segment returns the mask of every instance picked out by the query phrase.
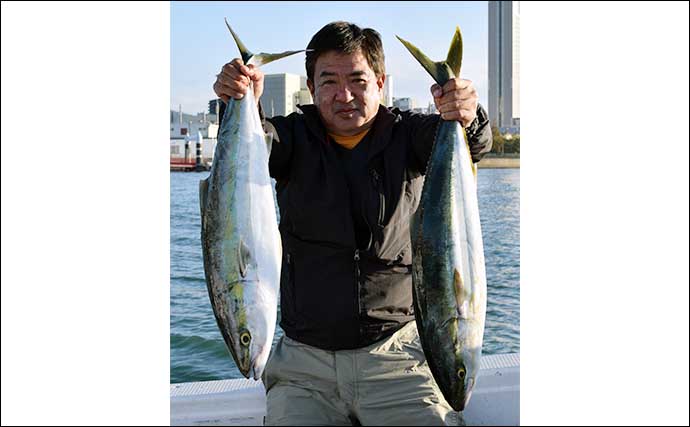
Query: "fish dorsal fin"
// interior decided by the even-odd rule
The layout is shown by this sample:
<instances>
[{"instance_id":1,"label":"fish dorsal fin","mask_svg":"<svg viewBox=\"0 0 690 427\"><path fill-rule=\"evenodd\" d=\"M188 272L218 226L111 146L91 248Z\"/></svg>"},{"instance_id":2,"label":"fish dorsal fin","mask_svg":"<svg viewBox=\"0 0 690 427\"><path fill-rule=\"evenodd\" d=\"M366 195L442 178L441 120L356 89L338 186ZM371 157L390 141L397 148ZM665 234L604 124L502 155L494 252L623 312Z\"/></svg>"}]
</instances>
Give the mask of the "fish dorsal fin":
<instances>
[{"instance_id":1,"label":"fish dorsal fin","mask_svg":"<svg viewBox=\"0 0 690 427\"><path fill-rule=\"evenodd\" d=\"M226 18L225 21L227 27L231 33L234 40L240 52L243 61L247 66L249 63L259 66L267 64L281 58L305 51L306 50L287 51L280 53L274 54L262 53L254 54L250 51L247 48L232 29Z\"/></svg>"},{"instance_id":2,"label":"fish dorsal fin","mask_svg":"<svg viewBox=\"0 0 690 427\"><path fill-rule=\"evenodd\" d=\"M244 279L247 273L247 268L251 261L251 253L248 247L242 238L240 238L240 243L238 246L238 264L240 272L241 277Z\"/></svg>"},{"instance_id":3,"label":"fish dorsal fin","mask_svg":"<svg viewBox=\"0 0 690 427\"><path fill-rule=\"evenodd\" d=\"M462 60L462 38L460 32L459 27L456 27L456 31L453 37L446 60L445 61L435 62L430 59L413 44L404 40L398 36L396 36L408 50L426 70L439 85L443 86L450 78L459 77Z\"/></svg>"}]
</instances>

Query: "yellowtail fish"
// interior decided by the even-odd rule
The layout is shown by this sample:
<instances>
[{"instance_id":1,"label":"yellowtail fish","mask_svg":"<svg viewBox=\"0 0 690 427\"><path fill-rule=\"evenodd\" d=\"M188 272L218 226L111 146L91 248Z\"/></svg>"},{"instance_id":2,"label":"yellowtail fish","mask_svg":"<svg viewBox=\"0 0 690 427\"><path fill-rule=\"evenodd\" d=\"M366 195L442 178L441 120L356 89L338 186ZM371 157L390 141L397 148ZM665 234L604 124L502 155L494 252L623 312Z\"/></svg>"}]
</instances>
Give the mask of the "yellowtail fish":
<instances>
[{"instance_id":1,"label":"yellowtail fish","mask_svg":"<svg viewBox=\"0 0 690 427\"><path fill-rule=\"evenodd\" d=\"M419 207L411 222L413 296L417 326L425 355L434 378L445 398L453 409L461 412L468 405L479 371L485 320L487 289L481 229L477 197L476 170L471 158L465 132L458 122L440 120L426 174ZM429 73L439 85L443 86L449 79L459 76L463 49L461 34L457 27L445 62L433 62L411 43L397 37Z\"/></svg>"},{"instance_id":2,"label":"yellowtail fish","mask_svg":"<svg viewBox=\"0 0 690 427\"><path fill-rule=\"evenodd\" d=\"M201 236L206 281L213 311L225 343L241 373L247 378L259 379L266 365L275 331L281 262L281 241L277 223L276 211L268 165L270 149L267 144L252 86L241 100L231 99L226 108L218 135L218 140L209 177L200 182ZM225 20L238 47L245 65L253 64L257 66L303 51L289 51L278 54L250 53Z\"/></svg>"}]
</instances>

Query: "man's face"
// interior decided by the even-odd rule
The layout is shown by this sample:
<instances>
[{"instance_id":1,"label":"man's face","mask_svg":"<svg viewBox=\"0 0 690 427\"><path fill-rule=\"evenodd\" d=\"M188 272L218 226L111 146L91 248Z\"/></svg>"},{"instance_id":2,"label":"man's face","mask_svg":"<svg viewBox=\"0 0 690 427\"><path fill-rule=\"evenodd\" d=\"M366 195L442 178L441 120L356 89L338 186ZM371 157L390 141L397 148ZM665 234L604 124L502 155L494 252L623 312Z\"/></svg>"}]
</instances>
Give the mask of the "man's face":
<instances>
[{"instance_id":1,"label":"man's face","mask_svg":"<svg viewBox=\"0 0 690 427\"><path fill-rule=\"evenodd\" d=\"M385 74L377 78L360 50L351 54L346 54L330 51L318 57L315 65L313 81L308 81L308 86L325 127L331 133L341 136L351 136L370 128L378 111L385 79Z\"/></svg>"}]
</instances>

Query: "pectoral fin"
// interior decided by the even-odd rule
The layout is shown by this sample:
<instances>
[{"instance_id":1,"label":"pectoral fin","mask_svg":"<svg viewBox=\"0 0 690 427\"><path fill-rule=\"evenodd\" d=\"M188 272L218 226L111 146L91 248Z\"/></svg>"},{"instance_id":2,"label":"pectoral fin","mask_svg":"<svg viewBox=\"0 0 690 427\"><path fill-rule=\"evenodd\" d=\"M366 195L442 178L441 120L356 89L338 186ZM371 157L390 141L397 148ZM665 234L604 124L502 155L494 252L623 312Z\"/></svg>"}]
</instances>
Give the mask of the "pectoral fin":
<instances>
[{"instance_id":1,"label":"pectoral fin","mask_svg":"<svg viewBox=\"0 0 690 427\"><path fill-rule=\"evenodd\" d=\"M208 186L208 183L207 179L206 179L199 181L199 193L200 207L202 218L203 218L206 206Z\"/></svg>"},{"instance_id":2,"label":"pectoral fin","mask_svg":"<svg viewBox=\"0 0 690 427\"><path fill-rule=\"evenodd\" d=\"M249 248L244 241L240 237L240 243L238 247L238 264L242 278L245 278L247 271L248 266L251 262L252 257Z\"/></svg>"},{"instance_id":3,"label":"pectoral fin","mask_svg":"<svg viewBox=\"0 0 690 427\"><path fill-rule=\"evenodd\" d=\"M463 282L459 272L456 268L454 271L454 287L458 314L460 318L465 318L467 314L466 311L467 306L465 301L464 294Z\"/></svg>"}]
</instances>

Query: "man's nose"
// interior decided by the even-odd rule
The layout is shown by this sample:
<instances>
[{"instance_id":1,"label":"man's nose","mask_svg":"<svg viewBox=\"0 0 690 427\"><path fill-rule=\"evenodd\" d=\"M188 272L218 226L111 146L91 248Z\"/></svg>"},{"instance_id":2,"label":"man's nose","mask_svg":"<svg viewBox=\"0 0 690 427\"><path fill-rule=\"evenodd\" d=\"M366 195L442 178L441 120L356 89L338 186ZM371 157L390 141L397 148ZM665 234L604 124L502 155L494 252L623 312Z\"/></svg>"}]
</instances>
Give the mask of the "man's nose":
<instances>
[{"instance_id":1,"label":"man's nose","mask_svg":"<svg viewBox=\"0 0 690 427\"><path fill-rule=\"evenodd\" d=\"M352 92L348 86L347 85L343 85L338 88L338 89L336 93L336 101L340 102L347 103L353 100L354 98Z\"/></svg>"}]
</instances>

